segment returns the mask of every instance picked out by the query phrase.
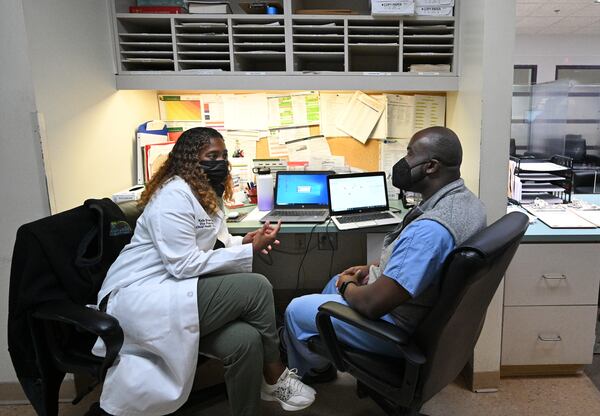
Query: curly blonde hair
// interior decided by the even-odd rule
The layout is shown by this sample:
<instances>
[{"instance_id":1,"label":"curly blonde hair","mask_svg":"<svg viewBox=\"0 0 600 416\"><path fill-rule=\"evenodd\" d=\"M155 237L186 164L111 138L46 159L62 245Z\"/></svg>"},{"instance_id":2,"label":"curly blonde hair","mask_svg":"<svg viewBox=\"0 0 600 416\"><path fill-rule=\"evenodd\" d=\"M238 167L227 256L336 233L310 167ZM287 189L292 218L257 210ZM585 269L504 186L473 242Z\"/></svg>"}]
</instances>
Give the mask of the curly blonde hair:
<instances>
[{"instance_id":1,"label":"curly blonde hair","mask_svg":"<svg viewBox=\"0 0 600 416\"><path fill-rule=\"evenodd\" d=\"M152 197L161 187L167 181L176 175L185 180L204 209L210 214L216 213L220 208L220 201L212 187L207 176L199 166L201 162L199 158L200 154L214 139L223 140L222 135L216 129L199 127L187 130L178 139L165 162L154 175L148 183L137 204L141 208L146 206ZM231 173L229 173L224 181L225 189L223 200L231 200L233 194ZM229 165L229 172L232 166Z\"/></svg>"}]
</instances>

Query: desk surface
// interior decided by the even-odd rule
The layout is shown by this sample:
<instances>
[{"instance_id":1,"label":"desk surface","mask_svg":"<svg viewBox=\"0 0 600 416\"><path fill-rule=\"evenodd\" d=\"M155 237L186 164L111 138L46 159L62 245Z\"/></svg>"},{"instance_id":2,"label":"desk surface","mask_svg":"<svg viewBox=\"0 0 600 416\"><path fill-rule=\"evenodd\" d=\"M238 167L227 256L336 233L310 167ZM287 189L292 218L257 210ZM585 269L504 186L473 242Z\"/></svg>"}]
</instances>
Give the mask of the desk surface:
<instances>
[{"instance_id":1,"label":"desk surface","mask_svg":"<svg viewBox=\"0 0 600 416\"><path fill-rule=\"evenodd\" d=\"M530 224L522 242L531 243L560 243L581 242L586 243L600 242L600 228L590 229L553 229L547 226L537 219L536 223ZM334 232L340 232L333 222L327 221L316 225L314 224L283 224L280 233L286 233ZM262 225L257 221L242 221L236 223L232 222L228 223L228 228L232 234L242 235L255 230ZM342 231L346 233L358 232L365 233L386 233L394 227L374 227L354 230ZM580 199L600 205L600 194L575 194L572 199ZM400 201L394 200L390 202L390 209L399 209L402 215L406 210L402 206ZM237 209L240 213L250 212L256 206L251 206Z\"/></svg>"},{"instance_id":2,"label":"desk surface","mask_svg":"<svg viewBox=\"0 0 600 416\"><path fill-rule=\"evenodd\" d=\"M323 232L340 232L332 221L328 220L319 224L283 224L280 233L300 233ZM227 225L230 232L237 235L242 235L255 230L262 225L259 221L246 221L243 219L238 222L228 222ZM345 233L360 232L384 233L393 229L393 226L383 226L381 227L361 228L361 229L342 231ZM399 216L403 216L406 209L402 208L401 201L395 200L389 202L391 210L400 210ZM253 210L256 206L242 207L234 210L242 213L247 213Z\"/></svg>"},{"instance_id":3,"label":"desk surface","mask_svg":"<svg viewBox=\"0 0 600 416\"><path fill-rule=\"evenodd\" d=\"M531 243L559 243L582 242L600 242L600 228L586 229L554 229L549 227L539 220L535 221L537 222L530 224L522 242ZM583 200L600 205L600 194L574 194L571 198Z\"/></svg>"}]
</instances>

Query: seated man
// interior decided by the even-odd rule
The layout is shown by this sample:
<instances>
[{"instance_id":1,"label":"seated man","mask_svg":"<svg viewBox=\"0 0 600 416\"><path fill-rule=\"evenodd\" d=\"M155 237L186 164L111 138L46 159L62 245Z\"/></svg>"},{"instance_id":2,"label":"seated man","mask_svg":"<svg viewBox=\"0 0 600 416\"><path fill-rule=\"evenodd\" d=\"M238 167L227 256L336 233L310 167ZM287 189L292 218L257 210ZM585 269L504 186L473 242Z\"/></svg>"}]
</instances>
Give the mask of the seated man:
<instances>
[{"instance_id":1,"label":"seated man","mask_svg":"<svg viewBox=\"0 0 600 416\"><path fill-rule=\"evenodd\" d=\"M370 265L354 266L333 277L321 294L309 295L294 299L287 308L282 340L287 350L289 365L296 368L305 382L325 381L335 376L335 370L327 360L309 351L305 341L318 334L315 319L319 306L328 301L343 303L371 319L381 318L412 333L435 303L438 297L440 276L445 259L452 249L486 226L486 217L483 204L464 184L460 176L462 149L458 137L452 130L442 127L432 127L418 132L410 139L406 157L394 164L392 176L393 185L403 190L421 193L423 198L421 203L406 214L402 224L386 236L379 262ZM393 345L342 322L334 319L333 324L339 340L353 347L383 355L394 356L398 354Z\"/></svg>"}]
</instances>

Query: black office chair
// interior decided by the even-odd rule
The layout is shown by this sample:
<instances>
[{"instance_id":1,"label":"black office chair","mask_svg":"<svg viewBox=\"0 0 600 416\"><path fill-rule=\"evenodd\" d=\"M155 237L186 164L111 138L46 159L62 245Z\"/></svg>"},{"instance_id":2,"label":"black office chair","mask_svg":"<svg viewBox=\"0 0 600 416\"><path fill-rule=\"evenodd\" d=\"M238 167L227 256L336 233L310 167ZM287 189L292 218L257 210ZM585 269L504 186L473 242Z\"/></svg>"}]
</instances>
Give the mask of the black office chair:
<instances>
[{"instance_id":1,"label":"black office chair","mask_svg":"<svg viewBox=\"0 0 600 416\"><path fill-rule=\"evenodd\" d=\"M528 217L521 213L510 213L477 234L454 250L445 262L438 302L413 335L407 334L396 326L382 320L369 320L348 307L337 302L328 302L321 306L316 319L320 335L309 340L309 349L331 360L339 371L349 372L356 378L359 396L368 395L390 415L418 415L422 405L458 376L470 358L482 328L487 308L528 226ZM391 358L351 348L338 342L331 321L332 317L353 325L373 335L396 344L402 358Z\"/></svg>"},{"instance_id":2,"label":"black office chair","mask_svg":"<svg viewBox=\"0 0 600 416\"><path fill-rule=\"evenodd\" d=\"M100 200L89 200L82 206L21 226L18 231L13 255L9 296L9 349L20 383L39 416L58 416L58 393L65 374L72 373L88 382L73 401L75 405L104 380L107 371L117 356L123 343L124 334L117 320L108 314L85 306L96 303L98 291L109 268L125 245L130 241L137 217L142 213L134 201L117 205L107 198ZM209 387L193 395L185 406L193 406L225 394L224 384L220 383ZM91 350L98 336L102 338L106 346L106 358L93 356ZM89 416L102 414L96 402L88 412ZM208 361L208 357L200 357L198 365Z\"/></svg>"}]
</instances>

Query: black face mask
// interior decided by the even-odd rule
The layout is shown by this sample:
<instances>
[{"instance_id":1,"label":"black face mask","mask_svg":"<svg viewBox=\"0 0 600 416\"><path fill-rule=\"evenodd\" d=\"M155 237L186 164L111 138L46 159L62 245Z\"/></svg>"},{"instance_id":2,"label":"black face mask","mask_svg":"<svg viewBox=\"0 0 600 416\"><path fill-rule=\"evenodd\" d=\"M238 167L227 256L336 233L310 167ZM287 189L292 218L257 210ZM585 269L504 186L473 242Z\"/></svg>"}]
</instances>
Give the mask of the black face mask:
<instances>
[{"instance_id":1,"label":"black face mask","mask_svg":"<svg viewBox=\"0 0 600 416\"><path fill-rule=\"evenodd\" d=\"M212 187L217 195L221 198L225 190L225 185L224 183L229 173L228 164L227 160L211 160L209 161L201 161L199 165L200 167L207 176Z\"/></svg>"},{"instance_id":2,"label":"black face mask","mask_svg":"<svg viewBox=\"0 0 600 416\"><path fill-rule=\"evenodd\" d=\"M414 185L424 179L426 175L420 169L418 174L413 175L412 170L416 167L429 162L428 160L418 163L413 166L409 165L405 158L401 158L393 167L392 172L392 182L393 186L406 191L412 191Z\"/></svg>"}]
</instances>

